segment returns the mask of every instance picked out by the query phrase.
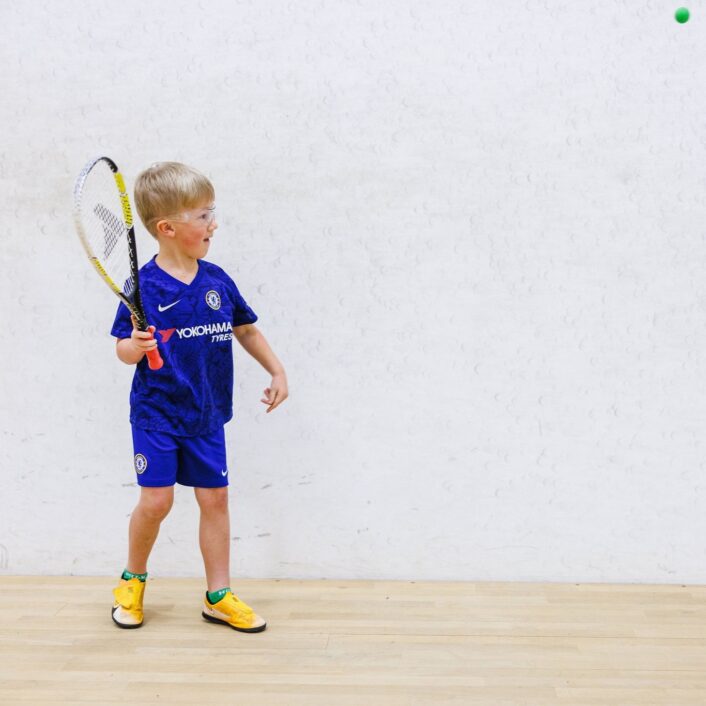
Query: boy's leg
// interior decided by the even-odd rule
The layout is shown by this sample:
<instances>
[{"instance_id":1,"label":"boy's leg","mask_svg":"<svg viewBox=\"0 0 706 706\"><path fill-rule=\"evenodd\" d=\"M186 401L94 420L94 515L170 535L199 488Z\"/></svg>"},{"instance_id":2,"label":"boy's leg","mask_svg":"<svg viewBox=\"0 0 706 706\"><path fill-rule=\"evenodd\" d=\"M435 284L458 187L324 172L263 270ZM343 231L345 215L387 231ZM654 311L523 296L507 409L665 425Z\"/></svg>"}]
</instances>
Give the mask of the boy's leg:
<instances>
[{"instance_id":1,"label":"boy's leg","mask_svg":"<svg viewBox=\"0 0 706 706\"><path fill-rule=\"evenodd\" d=\"M122 574L118 585L113 591L114 601L112 609L112 619L120 628L139 628L143 622L143 599L146 585L147 561L159 531L160 524L172 507L177 464L177 443L170 434L141 429L133 426L132 431L134 450L134 466L141 492L140 498L132 514L129 525L129 546L127 572Z\"/></svg>"},{"instance_id":2,"label":"boy's leg","mask_svg":"<svg viewBox=\"0 0 706 706\"><path fill-rule=\"evenodd\" d=\"M201 615L208 621L227 625L241 632L262 632L266 627L265 620L255 613L249 606L234 595L230 589L229 557L230 553L230 525L229 520L227 487L211 488L195 487L195 494L201 510L200 529L200 544L206 571L209 593L225 588L229 589L219 600L213 599L207 593Z\"/></svg>"},{"instance_id":3,"label":"boy's leg","mask_svg":"<svg viewBox=\"0 0 706 706\"><path fill-rule=\"evenodd\" d=\"M135 574L143 574L147 571L146 567L147 561L157 536L161 522L172 508L178 463L178 440L168 433L146 430L133 426L132 432L135 457L134 462L137 482L141 489L140 499L131 516L129 528L129 550L127 570Z\"/></svg>"},{"instance_id":4,"label":"boy's leg","mask_svg":"<svg viewBox=\"0 0 706 706\"><path fill-rule=\"evenodd\" d=\"M162 520L167 516L173 504L174 492L174 486L165 487L141 487L141 495L139 501L132 514L129 526L129 549L128 562L126 568L130 573L143 574L147 572L147 561L157 537Z\"/></svg>"},{"instance_id":5,"label":"boy's leg","mask_svg":"<svg viewBox=\"0 0 706 706\"><path fill-rule=\"evenodd\" d=\"M173 486L167 487L142 487L140 499L132 514L129 529L129 555L126 570L133 574L146 574L147 560L156 539L161 522L168 513L173 503ZM127 579L124 573L118 585L113 591L114 602L111 612L113 621L121 628L139 628L143 622L143 598L145 590L145 577L136 576Z\"/></svg>"},{"instance_id":6,"label":"boy's leg","mask_svg":"<svg viewBox=\"0 0 706 706\"><path fill-rule=\"evenodd\" d=\"M204 600L202 615L206 620L227 625L242 632L260 632L266 628L266 622L230 590L230 527L228 501L228 476L224 432L221 428L213 433L182 441L180 445L180 468L177 478L177 482L194 488L195 496L200 508L200 529L199 534L200 546L204 561L208 587Z\"/></svg>"},{"instance_id":7,"label":"boy's leg","mask_svg":"<svg viewBox=\"0 0 706 706\"><path fill-rule=\"evenodd\" d=\"M199 540L204 562L209 592L214 592L230 585L229 559L230 555L230 529L228 499L228 486L214 488L194 488L196 498L200 508L200 517Z\"/></svg>"}]
</instances>

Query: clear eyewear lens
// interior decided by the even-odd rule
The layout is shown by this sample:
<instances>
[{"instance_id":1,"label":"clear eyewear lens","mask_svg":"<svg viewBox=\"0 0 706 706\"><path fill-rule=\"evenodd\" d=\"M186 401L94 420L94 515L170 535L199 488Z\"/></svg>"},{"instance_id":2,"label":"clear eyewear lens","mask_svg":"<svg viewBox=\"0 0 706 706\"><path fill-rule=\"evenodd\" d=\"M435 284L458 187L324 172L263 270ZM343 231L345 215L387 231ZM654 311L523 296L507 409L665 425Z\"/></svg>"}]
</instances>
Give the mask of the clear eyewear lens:
<instances>
[{"instance_id":1,"label":"clear eyewear lens","mask_svg":"<svg viewBox=\"0 0 706 706\"><path fill-rule=\"evenodd\" d=\"M174 220L180 220L184 222L194 222L198 224L202 223L209 226L216 220L216 206L210 208L197 210L188 211L178 214L178 218L171 218Z\"/></svg>"}]
</instances>

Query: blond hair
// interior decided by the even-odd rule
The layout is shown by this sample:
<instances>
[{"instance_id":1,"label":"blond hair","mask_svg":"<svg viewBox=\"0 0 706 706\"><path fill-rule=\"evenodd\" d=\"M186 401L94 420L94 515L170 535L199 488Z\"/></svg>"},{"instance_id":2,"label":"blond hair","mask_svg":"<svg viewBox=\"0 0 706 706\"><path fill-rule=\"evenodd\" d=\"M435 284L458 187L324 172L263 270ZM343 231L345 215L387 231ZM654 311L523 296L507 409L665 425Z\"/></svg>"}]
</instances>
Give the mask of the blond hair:
<instances>
[{"instance_id":1,"label":"blond hair","mask_svg":"<svg viewBox=\"0 0 706 706\"><path fill-rule=\"evenodd\" d=\"M197 207L206 202L212 202L215 197L215 191L209 179L195 169L184 164L176 162L160 162L152 165L139 174L135 183L135 200L137 211L144 225L151 234L156 238L156 224L160 219L176 215L182 210Z\"/></svg>"}]
</instances>

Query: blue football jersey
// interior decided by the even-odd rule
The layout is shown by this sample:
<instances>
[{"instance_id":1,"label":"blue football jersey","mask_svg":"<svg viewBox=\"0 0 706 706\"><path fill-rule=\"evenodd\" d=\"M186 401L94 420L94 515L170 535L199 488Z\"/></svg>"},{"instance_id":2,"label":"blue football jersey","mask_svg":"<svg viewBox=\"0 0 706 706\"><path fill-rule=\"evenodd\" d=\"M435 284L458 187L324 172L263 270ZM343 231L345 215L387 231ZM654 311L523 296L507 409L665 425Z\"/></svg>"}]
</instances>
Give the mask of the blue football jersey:
<instances>
[{"instance_id":1,"label":"blue football jersey","mask_svg":"<svg viewBox=\"0 0 706 706\"><path fill-rule=\"evenodd\" d=\"M130 422L138 428L166 432L183 436L194 436L210 433L232 418L233 396L233 368L232 335L234 327L255 322L258 318L243 298L233 280L218 266L200 259L195 279L188 286L158 267L154 258L139 270L140 285L147 322L158 329L155 333L164 365L160 370L150 370L145 356L136 366L130 397ZM129 309L121 302L110 334L118 338L129 338L132 331Z\"/></svg>"}]
</instances>

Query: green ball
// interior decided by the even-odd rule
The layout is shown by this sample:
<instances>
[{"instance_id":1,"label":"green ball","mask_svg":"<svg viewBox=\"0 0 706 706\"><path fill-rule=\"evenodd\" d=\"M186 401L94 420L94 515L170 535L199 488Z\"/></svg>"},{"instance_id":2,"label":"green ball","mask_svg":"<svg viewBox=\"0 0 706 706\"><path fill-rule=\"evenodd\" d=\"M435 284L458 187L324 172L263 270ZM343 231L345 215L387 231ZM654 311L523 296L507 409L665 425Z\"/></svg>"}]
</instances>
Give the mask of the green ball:
<instances>
[{"instance_id":1,"label":"green ball","mask_svg":"<svg viewBox=\"0 0 706 706\"><path fill-rule=\"evenodd\" d=\"M675 17L676 21L682 24L688 22L690 15L689 10L683 7L678 9L677 9L675 13Z\"/></svg>"}]
</instances>

